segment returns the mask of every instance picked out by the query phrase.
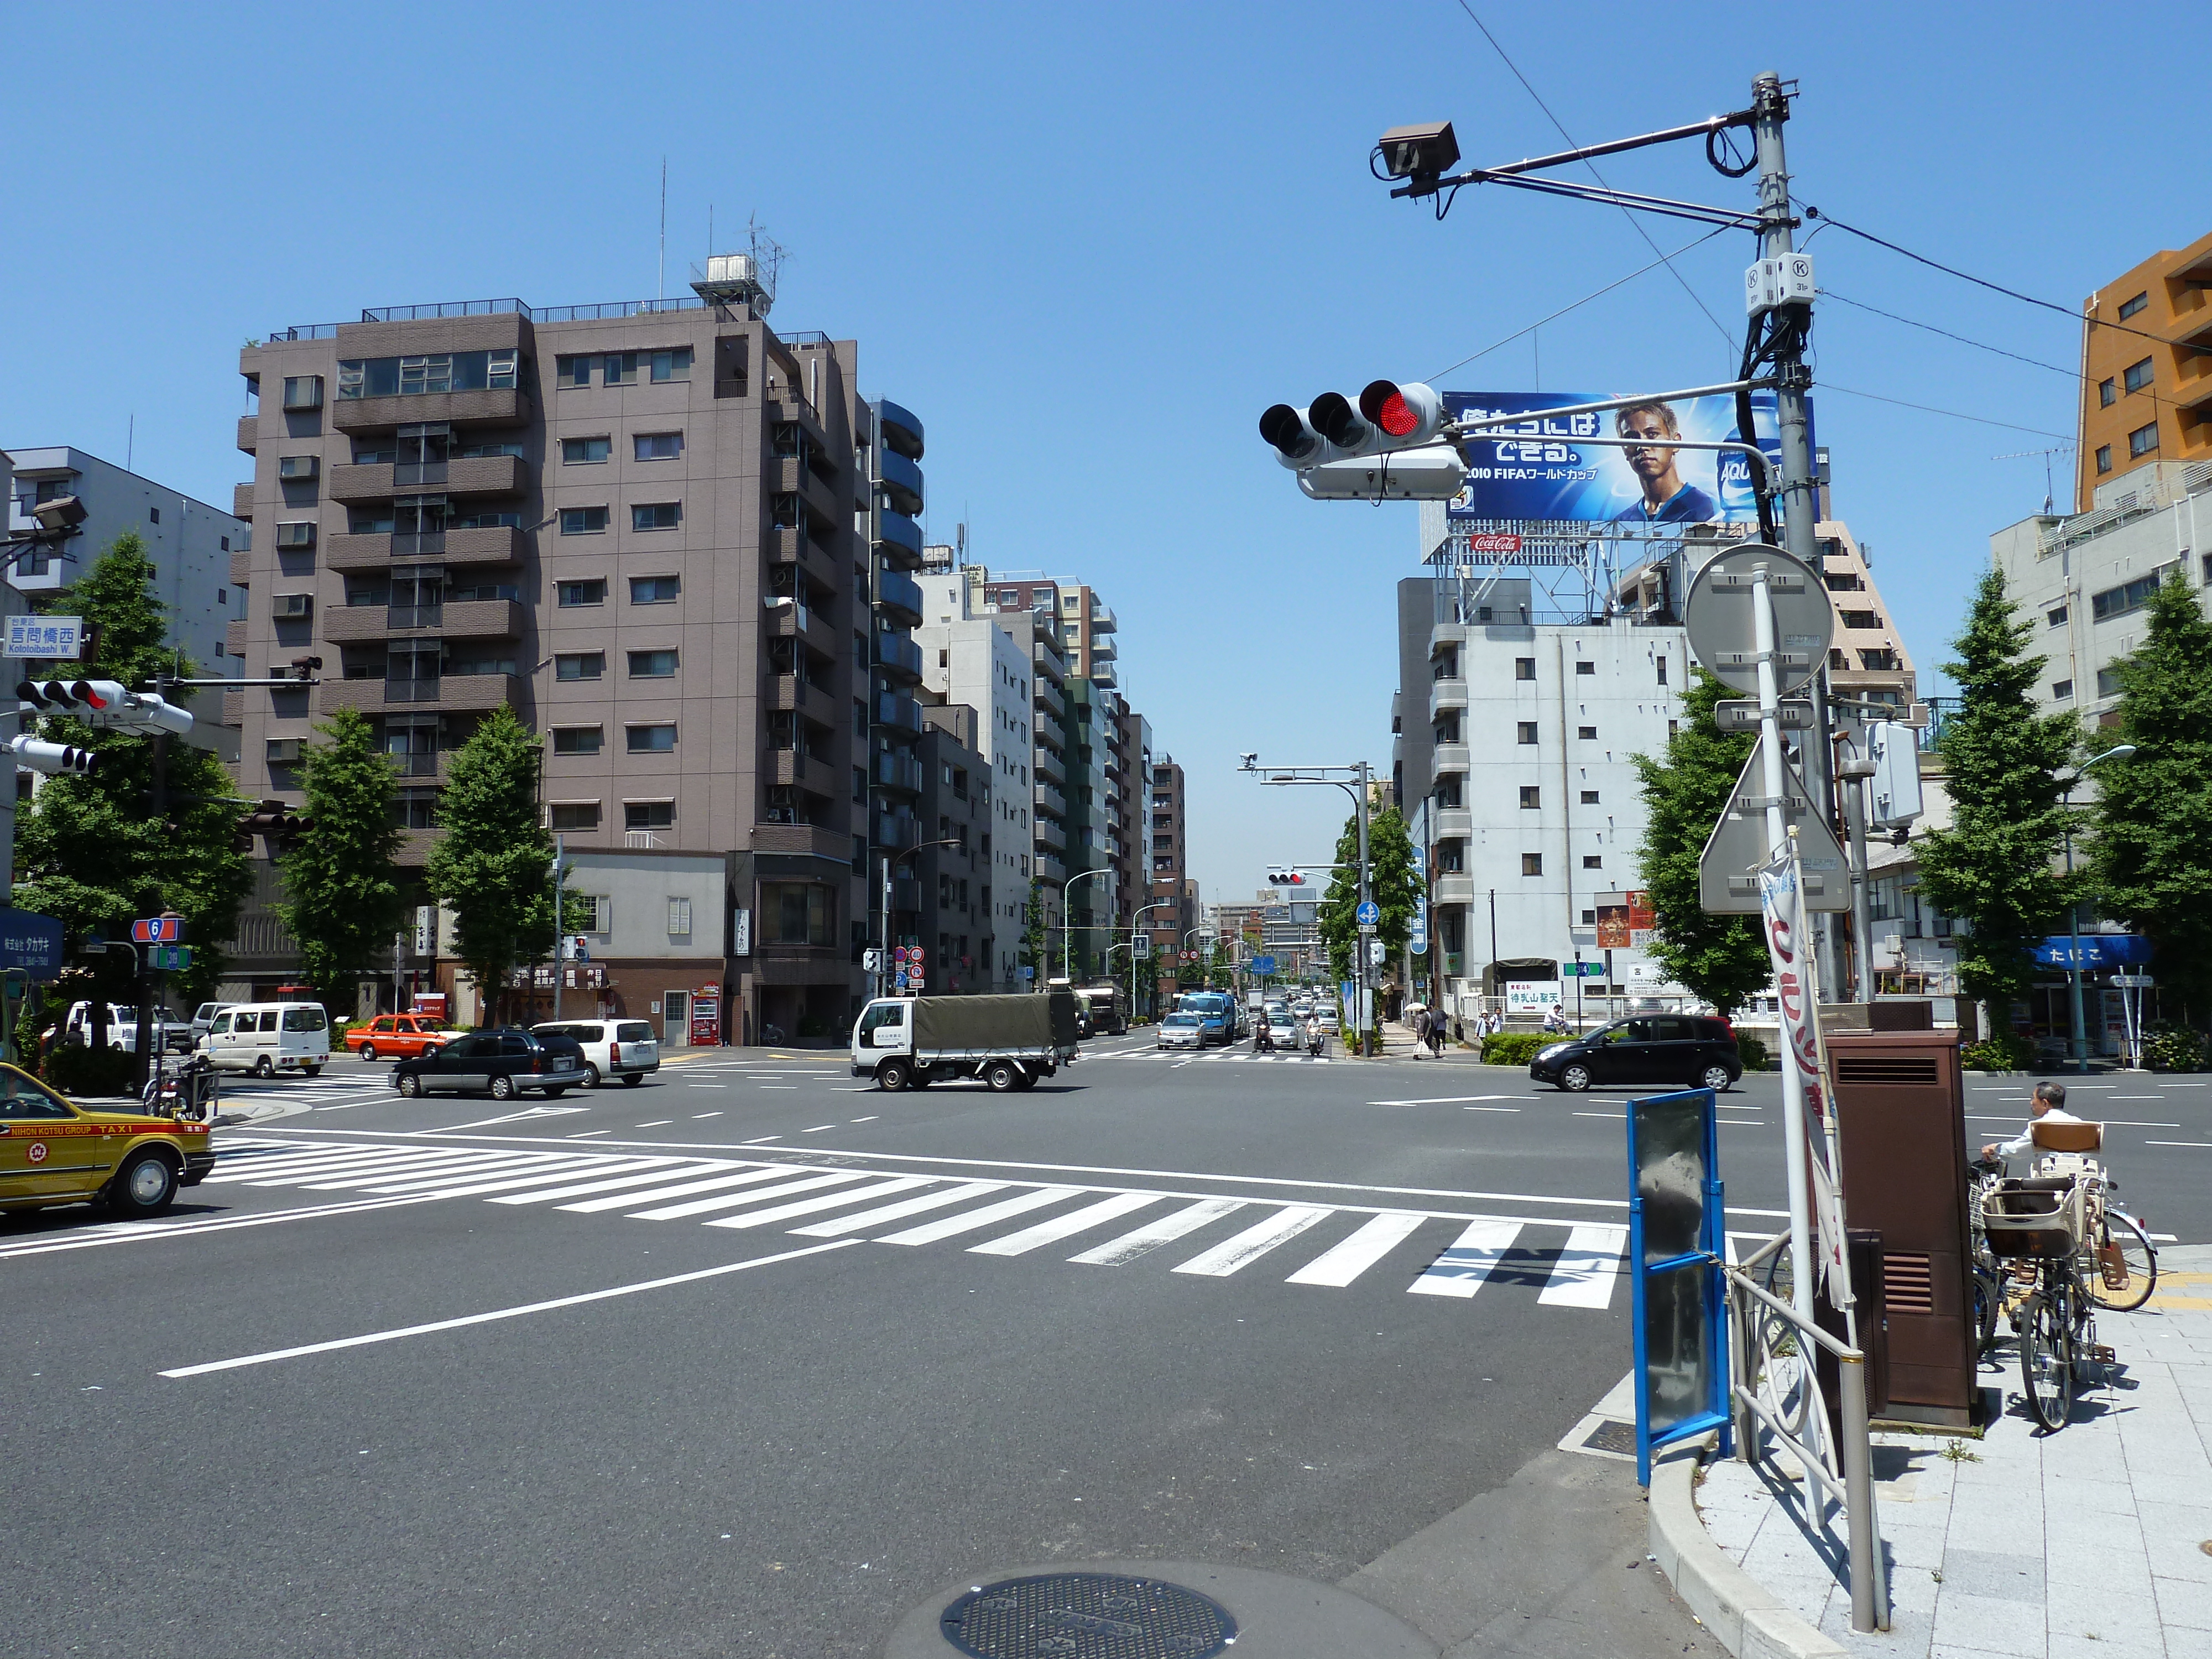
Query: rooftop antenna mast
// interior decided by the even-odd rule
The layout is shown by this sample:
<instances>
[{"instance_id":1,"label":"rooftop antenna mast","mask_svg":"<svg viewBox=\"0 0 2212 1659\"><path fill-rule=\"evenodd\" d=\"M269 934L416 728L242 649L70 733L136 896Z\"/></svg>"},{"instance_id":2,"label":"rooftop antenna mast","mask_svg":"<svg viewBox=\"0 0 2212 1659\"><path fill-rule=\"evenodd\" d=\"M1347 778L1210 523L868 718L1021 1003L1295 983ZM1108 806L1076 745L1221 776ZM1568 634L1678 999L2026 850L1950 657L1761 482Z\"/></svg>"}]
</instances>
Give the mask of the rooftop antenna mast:
<instances>
[{"instance_id":1,"label":"rooftop antenna mast","mask_svg":"<svg viewBox=\"0 0 2212 1659\"><path fill-rule=\"evenodd\" d=\"M703 300L718 304L742 303L750 307L756 316L765 318L774 304L781 266L787 251L765 233L755 216L749 216L746 252L709 253L702 266L694 266L691 287ZM712 238L712 215L710 207L710 247Z\"/></svg>"},{"instance_id":2,"label":"rooftop antenna mast","mask_svg":"<svg viewBox=\"0 0 2212 1659\"><path fill-rule=\"evenodd\" d=\"M2043 516L2051 516L2054 512L2055 491L2052 457L2058 453L2073 452L2075 446L2069 442L2039 450L2008 453L1990 459L1996 459L2030 458L2040 457L2046 461L2046 495L2043 508Z\"/></svg>"}]
</instances>

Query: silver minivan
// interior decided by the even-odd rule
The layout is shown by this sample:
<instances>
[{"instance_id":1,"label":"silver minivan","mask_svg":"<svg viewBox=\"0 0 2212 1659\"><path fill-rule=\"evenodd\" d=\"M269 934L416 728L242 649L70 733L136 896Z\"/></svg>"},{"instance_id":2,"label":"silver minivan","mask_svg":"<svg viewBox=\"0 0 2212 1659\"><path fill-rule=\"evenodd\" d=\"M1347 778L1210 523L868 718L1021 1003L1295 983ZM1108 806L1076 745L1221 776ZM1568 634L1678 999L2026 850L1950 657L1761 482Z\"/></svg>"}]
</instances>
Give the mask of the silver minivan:
<instances>
[{"instance_id":1,"label":"silver minivan","mask_svg":"<svg viewBox=\"0 0 2212 1659\"><path fill-rule=\"evenodd\" d=\"M323 1006L314 1003L238 1004L216 1013L197 1048L217 1070L246 1071L263 1079L281 1072L298 1072L308 1077L318 1076L329 1059L329 1021Z\"/></svg>"},{"instance_id":2,"label":"silver minivan","mask_svg":"<svg viewBox=\"0 0 2212 1659\"><path fill-rule=\"evenodd\" d=\"M640 1084L647 1074L659 1071L660 1061L652 1025L644 1020L619 1019L544 1022L531 1028L534 1036L564 1036L581 1046L591 1088L617 1079L629 1087Z\"/></svg>"}]
</instances>

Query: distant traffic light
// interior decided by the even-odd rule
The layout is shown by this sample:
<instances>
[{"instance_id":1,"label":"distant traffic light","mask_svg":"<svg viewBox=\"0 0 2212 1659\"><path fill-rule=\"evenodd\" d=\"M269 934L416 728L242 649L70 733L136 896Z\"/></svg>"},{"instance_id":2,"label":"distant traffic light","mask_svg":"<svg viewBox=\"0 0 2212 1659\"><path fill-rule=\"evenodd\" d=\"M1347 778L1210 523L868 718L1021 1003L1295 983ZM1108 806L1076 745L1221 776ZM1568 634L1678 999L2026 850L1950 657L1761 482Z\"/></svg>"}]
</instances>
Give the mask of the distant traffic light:
<instances>
[{"instance_id":1,"label":"distant traffic light","mask_svg":"<svg viewBox=\"0 0 2212 1659\"><path fill-rule=\"evenodd\" d=\"M153 692L134 692L118 682L102 679L51 680L38 682L26 679L16 687L18 698L42 712L70 716L92 725L117 729L187 735L193 730L193 715Z\"/></svg>"},{"instance_id":2,"label":"distant traffic light","mask_svg":"<svg viewBox=\"0 0 2212 1659\"><path fill-rule=\"evenodd\" d=\"M265 838L272 855L290 847L301 834L314 826L313 817L298 814L282 799L265 799L237 825L238 850L250 854L256 836Z\"/></svg>"},{"instance_id":3,"label":"distant traffic light","mask_svg":"<svg viewBox=\"0 0 2212 1659\"><path fill-rule=\"evenodd\" d=\"M1294 868L1286 866L1270 866L1267 880L1273 885L1286 885L1294 886L1305 884L1306 878L1304 874Z\"/></svg>"}]
</instances>

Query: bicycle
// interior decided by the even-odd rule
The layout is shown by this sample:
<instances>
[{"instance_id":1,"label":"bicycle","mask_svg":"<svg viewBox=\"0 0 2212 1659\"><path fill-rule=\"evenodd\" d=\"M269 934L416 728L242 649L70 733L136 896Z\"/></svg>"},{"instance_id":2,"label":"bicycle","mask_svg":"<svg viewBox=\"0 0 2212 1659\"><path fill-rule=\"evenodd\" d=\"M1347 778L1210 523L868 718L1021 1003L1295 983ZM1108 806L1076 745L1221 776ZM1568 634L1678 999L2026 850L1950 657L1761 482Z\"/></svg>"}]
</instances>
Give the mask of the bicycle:
<instances>
[{"instance_id":1,"label":"bicycle","mask_svg":"<svg viewBox=\"0 0 2212 1659\"><path fill-rule=\"evenodd\" d=\"M2085 1239L2092 1236L2086 1214L2087 1182L2080 1175L1991 1181L1983 1189L1980 1210L1987 1246L1995 1259L2033 1266L2036 1281L2014 1316L2025 1400L2032 1415L2046 1431L2057 1431L2069 1420L2085 1363L2111 1357L2094 1342L2094 1309L2081 1268Z\"/></svg>"}]
</instances>

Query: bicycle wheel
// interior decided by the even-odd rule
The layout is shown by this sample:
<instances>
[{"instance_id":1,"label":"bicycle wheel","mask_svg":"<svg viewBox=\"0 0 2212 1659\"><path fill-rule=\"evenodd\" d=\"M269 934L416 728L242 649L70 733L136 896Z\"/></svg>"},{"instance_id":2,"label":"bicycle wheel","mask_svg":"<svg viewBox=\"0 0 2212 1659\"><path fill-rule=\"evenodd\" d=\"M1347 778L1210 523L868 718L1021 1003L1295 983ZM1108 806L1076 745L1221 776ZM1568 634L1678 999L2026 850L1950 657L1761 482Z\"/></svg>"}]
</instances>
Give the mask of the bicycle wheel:
<instances>
[{"instance_id":1,"label":"bicycle wheel","mask_svg":"<svg viewBox=\"0 0 2212 1659\"><path fill-rule=\"evenodd\" d=\"M2045 1431L2054 1431L2063 1427L2070 1414L2075 1389L2072 1322L2061 1292L2047 1285L2032 1295L2020 1314L2020 1349L2024 1391L2031 1413Z\"/></svg>"},{"instance_id":2,"label":"bicycle wheel","mask_svg":"<svg viewBox=\"0 0 2212 1659\"><path fill-rule=\"evenodd\" d=\"M2098 1308L2113 1311L2130 1311L2141 1308L2154 1292L2157 1277L2156 1255L2146 1234L2134 1221L2121 1214L2108 1212L2106 1223L2106 1242L2085 1273L2090 1298ZM2117 1288L2109 1284L2105 1274L2108 1266L2124 1274L2124 1282Z\"/></svg>"},{"instance_id":3,"label":"bicycle wheel","mask_svg":"<svg viewBox=\"0 0 2212 1659\"><path fill-rule=\"evenodd\" d=\"M1977 1357L1987 1352L1994 1343L2002 1301L2002 1281L1984 1272L1978 1263L1972 1273L1973 1314L1977 1341Z\"/></svg>"}]
</instances>

